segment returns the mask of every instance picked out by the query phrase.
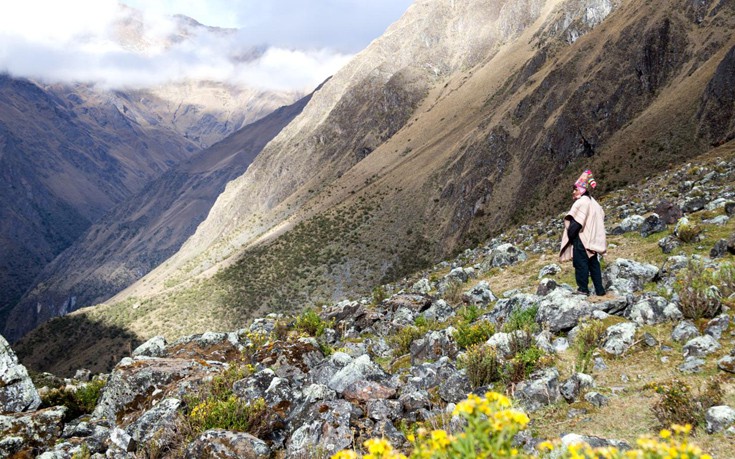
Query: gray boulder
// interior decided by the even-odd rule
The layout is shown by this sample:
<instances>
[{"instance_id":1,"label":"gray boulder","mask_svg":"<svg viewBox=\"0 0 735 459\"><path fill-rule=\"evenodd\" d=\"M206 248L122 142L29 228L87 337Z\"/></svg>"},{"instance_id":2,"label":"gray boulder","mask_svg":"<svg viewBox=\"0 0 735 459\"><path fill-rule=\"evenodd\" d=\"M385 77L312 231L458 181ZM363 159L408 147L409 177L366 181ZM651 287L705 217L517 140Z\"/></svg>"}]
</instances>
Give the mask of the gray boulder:
<instances>
[{"instance_id":1,"label":"gray boulder","mask_svg":"<svg viewBox=\"0 0 735 459\"><path fill-rule=\"evenodd\" d=\"M660 218L658 214L653 213L646 217L641 225L639 230L642 237L647 237L652 234L664 231L666 230L666 223Z\"/></svg>"},{"instance_id":2,"label":"gray boulder","mask_svg":"<svg viewBox=\"0 0 735 459\"><path fill-rule=\"evenodd\" d=\"M159 447L168 443L167 432L172 436L171 426L176 416L176 412L181 404L181 400L174 398L168 398L163 400L142 415L133 423L126 428L127 433L138 443L146 443L153 439L158 443Z\"/></svg>"},{"instance_id":3,"label":"gray boulder","mask_svg":"<svg viewBox=\"0 0 735 459\"><path fill-rule=\"evenodd\" d=\"M704 335L692 339L685 344L683 348L683 357L699 357L707 355L717 351L721 346L711 335Z\"/></svg>"},{"instance_id":4,"label":"gray boulder","mask_svg":"<svg viewBox=\"0 0 735 459\"><path fill-rule=\"evenodd\" d=\"M368 355L364 355L352 360L345 366L334 374L328 381L327 386L338 393L342 393L346 388L357 381L366 379L379 381L387 378L387 376L380 366L373 362Z\"/></svg>"},{"instance_id":5,"label":"gray boulder","mask_svg":"<svg viewBox=\"0 0 735 459\"><path fill-rule=\"evenodd\" d=\"M572 403L577 399L580 393L586 389L594 387L594 379L589 375L582 373L576 373L560 385L560 393L568 403Z\"/></svg>"},{"instance_id":6,"label":"gray boulder","mask_svg":"<svg viewBox=\"0 0 735 459\"><path fill-rule=\"evenodd\" d=\"M366 401L366 414L369 418L377 421L384 420L395 420L400 418L402 414L402 406L400 401L396 400L374 399Z\"/></svg>"},{"instance_id":7,"label":"gray boulder","mask_svg":"<svg viewBox=\"0 0 735 459\"><path fill-rule=\"evenodd\" d=\"M554 368L548 368L534 372L528 380L520 382L516 387L515 398L529 412L535 411L547 405L555 403L562 397L559 390L558 371Z\"/></svg>"},{"instance_id":8,"label":"gray boulder","mask_svg":"<svg viewBox=\"0 0 735 459\"><path fill-rule=\"evenodd\" d=\"M463 294L463 301L470 304L483 307L487 306L488 304L497 300L497 298L492 291L489 284L486 280L481 281L471 289Z\"/></svg>"},{"instance_id":9,"label":"gray boulder","mask_svg":"<svg viewBox=\"0 0 735 459\"><path fill-rule=\"evenodd\" d=\"M702 359L692 356L688 356L682 364L678 366L678 370L683 373L697 373L701 372L706 362Z\"/></svg>"},{"instance_id":10,"label":"gray boulder","mask_svg":"<svg viewBox=\"0 0 735 459\"><path fill-rule=\"evenodd\" d=\"M624 218L617 227L613 229L612 234L621 234L629 232L636 232L640 231L645 219L643 216L637 215L634 215Z\"/></svg>"},{"instance_id":11,"label":"gray boulder","mask_svg":"<svg viewBox=\"0 0 735 459\"><path fill-rule=\"evenodd\" d=\"M576 295L565 289L557 288L541 299L538 303L538 311L536 320L553 333L557 333L570 330L576 326L582 318L589 317L596 310L601 308L601 305L589 303L586 297Z\"/></svg>"},{"instance_id":12,"label":"gray boulder","mask_svg":"<svg viewBox=\"0 0 735 459\"><path fill-rule=\"evenodd\" d=\"M602 348L607 353L615 355L621 355L629 349L634 343L636 329L636 325L631 322L624 322L609 327L606 331Z\"/></svg>"},{"instance_id":13,"label":"gray boulder","mask_svg":"<svg viewBox=\"0 0 735 459\"><path fill-rule=\"evenodd\" d=\"M729 373L735 373L735 356L729 355L722 358L718 361L718 368Z\"/></svg>"},{"instance_id":14,"label":"gray boulder","mask_svg":"<svg viewBox=\"0 0 735 459\"><path fill-rule=\"evenodd\" d=\"M444 322L450 319L455 316L455 312L453 308L443 299L439 299L432 302L428 309L427 309L420 314L428 320L435 320L439 322Z\"/></svg>"},{"instance_id":15,"label":"gray boulder","mask_svg":"<svg viewBox=\"0 0 735 459\"><path fill-rule=\"evenodd\" d=\"M190 378L199 380L210 374L221 371L223 368L196 361L180 359L155 359L147 358L134 360L127 358L121 361L114 369L92 415L96 418L103 418L123 424L131 421L140 414L139 410L147 404L166 398L167 394L160 389L171 386L175 387L177 382ZM182 388L173 396L183 396L188 389Z\"/></svg>"},{"instance_id":16,"label":"gray boulder","mask_svg":"<svg viewBox=\"0 0 735 459\"><path fill-rule=\"evenodd\" d=\"M508 298L504 298L497 300L491 312L481 317L495 324L505 323L512 313L517 310L524 311L531 308L538 303L540 298L535 295L519 293L515 293Z\"/></svg>"},{"instance_id":17,"label":"gray boulder","mask_svg":"<svg viewBox=\"0 0 735 459\"><path fill-rule=\"evenodd\" d=\"M18 445L23 449L45 450L52 447L63 432L63 420L68 408L61 406L41 410L28 413L0 415L0 439L13 438L11 442L4 446L0 445L0 450L13 448Z\"/></svg>"},{"instance_id":18,"label":"gray boulder","mask_svg":"<svg viewBox=\"0 0 735 459\"><path fill-rule=\"evenodd\" d=\"M668 254L673 252L674 250L682 245L682 243L680 239L673 235L668 235L663 238L658 240L658 245L661 249L664 254Z\"/></svg>"},{"instance_id":19,"label":"gray boulder","mask_svg":"<svg viewBox=\"0 0 735 459\"><path fill-rule=\"evenodd\" d=\"M730 320L729 315L725 314L721 314L721 315L709 321L705 327L704 333L709 335L718 340L721 338L723 333L728 330L730 324Z\"/></svg>"},{"instance_id":20,"label":"gray boulder","mask_svg":"<svg viewBox=\"0 0 735 459\"><path fill-rule=\"evenodd\" d=\"M683 320L676 325L672 332L671 337L675 342L683 343L701 335L698 329L691 321Z\"/></svg>"},{"instance_id":21,"label":"gray boulder","mask_svg":"<svg viewBox=\"0 0 735 459\"><path fill-rule=\"evenodd\" d=\"M136 348L132 353L133 357L141 356L156 357L164 357L166 354L165 348L167 344L166 340L164 336L154 336L147 341Z\"/></svg>"},{"instance_id":22,"label":"gray boulder","mask_svg":"<svg viewBox=\"0 0 735 459\"><path fill-rule=\"evenodd\" d=\"M654 325L668 321L680 319L682 315L679 309L674 303L670 303L665 298L655 295L645 295L640 298L626 310L625 316L640 325Z\"/></svg>"},{"instance_id":23,"label":"gray boulder","mask_svg":"<svg viewBox=\"0 0 735 459\"><path fill-rule=\"evenodd\" d=\"M28 374L26 369L23 365L19 363L16 355L5 338L0 335L0 412L18 412L31 411L37 409L41 403L40 397Z\"/></svg>"},{"instance_id":24,"label":"gray boulder","mask_svg":"<svg viewBox=\"0 0 735 459\"><path fill-rule=\"evenodd\" d=\"M562 268L559 264L554 263L552 264L546 265L539 270L538 279L541 279L547 276L553 276L561 272Z\"/></svg>"},{"instance_id":25,"label":"gray boulder","mask_svg":"<svg viewBox=\"0 0 735 459\"><path fill-rule=\"evenodd\" d=\"M188 459L210 458L225 459L236 459L240 458L247 459L267 459L271 457L272 451L265 442L247 433L241 432L235 432L218 429L212 429L203 433L188 445L184 456Z\"/></svg>"},{"instance_id":26,"label":"gray boulder","mask_svg":"<svg viewBox=\"0 0 735 459\"><path fill-rule=\"evenodd\" d=\"M706 427L707 433L711 434L723 431L735 423L735 409L725 405L721 405L719 406L714 406L708 409L705 415Z\"/></svg>"},{"instance_id":27,"label":"gray boulder","mask_svg":"<svg viewBox=\"0 0 735 459\"><path fill-rule=\"evenodd\" d=\"M431 283L428 278L423 278L416 282L412 286L410 290L416 293L424 295L428 295L432 289Z\"/></svg>"},{"instance_id":28,"label":"gray boulder","mask_svg":"<svg viewBox=\"0 0 735 459\"><path fill-rule=\"evenodd\" d=\"M631 449L631 445L625 441L621 440L607 439L601 437L582 435L572 433L564 435L561 439L562 446L567 447L571 445L584 443L594 448L613 447L623 451Z\"/></svg>"},{"instance_id":29,"label":"gray boulder","mask_svg":"<svg viewBox=\"0 0 735 459\"><path fill-rule=\"evenodd\" d=\"M526 260L528 254L509 243L506 243L494 248L491 255L492 259L492 267L501 267L513 265Z\"/></svg>"},{"instance_id":30,"label":"gray boulder","mask_svg":"<svg viewBox=\"0 0 735 459\"><path fill-rule=\"evenodd\" d=\"M614 290L621 294L633 293L642 290L646 283L653 281L659 273L659 269L653 265L640 263L630 260L618 258L603 272L603 282L606 288Z\"/></svg>"},{"instance_id":31,"label":"gray boulder","mask_svg":"<svg viewBox=\"0 0 735 459\"><path fill-rule=\"evenodd\" d=\"M586 393L584 397L586 401L599 408L608 404L609 402L609 398L597 392L594 391Z\"/></svg>"},{"instance_id":32,"label":"gray boulder","mask_svg":"<svg viewBox=\"0 0 735 459\"><path fill-rule=\"evenodd\" d=\"M455 358L459 351L458 347L452 335L457 331L452 327L442 330L429 332L422 338L416 340L411 343L410 348L411 362L414 363L430 360L436 360L444 356Z\"/></svg>"},{"instance_id":33,"label":"gray boulder","mask_svg":"<svg viewBox=\"0 0 735 459\"><path fill-rule=\"evenodd\" d=\"M512 345L515 342L525 342L531 339L525 331L521 330L516 330L510 333L499 332L494 334L487 340L485 344L490 347L496 349L497 355L504 359L512 358L514 350L517 346Z\"/></svg>"}]
</instances>

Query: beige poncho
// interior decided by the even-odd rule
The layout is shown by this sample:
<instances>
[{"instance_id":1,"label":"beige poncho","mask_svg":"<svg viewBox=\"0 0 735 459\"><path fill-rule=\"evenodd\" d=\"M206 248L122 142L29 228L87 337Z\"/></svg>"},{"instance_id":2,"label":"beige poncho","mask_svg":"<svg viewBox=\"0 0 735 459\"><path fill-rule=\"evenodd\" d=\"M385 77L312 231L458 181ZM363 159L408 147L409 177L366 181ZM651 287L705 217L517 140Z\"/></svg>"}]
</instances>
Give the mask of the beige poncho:
<instances>
[{"instance_id":1,"label":"beige poncho","mask_svg":"<svg viewBox=\"0 0 735 459\"><path fill-rule=\"evenodd\" d=\"M583 196L575 201L571 209L567 215L572 217L577 222L582 225L579 235L582 243L586 249L589 257L591 257L596 253L605 254L607 249L606 237L604 223L604 212L601 206L591 196ZM569 240L567 233L567 229L570 223L569 219L565 218L561 245L560 256L561 261L570 261L573 257L573 247Z\"/></svg>"}]
</instances>

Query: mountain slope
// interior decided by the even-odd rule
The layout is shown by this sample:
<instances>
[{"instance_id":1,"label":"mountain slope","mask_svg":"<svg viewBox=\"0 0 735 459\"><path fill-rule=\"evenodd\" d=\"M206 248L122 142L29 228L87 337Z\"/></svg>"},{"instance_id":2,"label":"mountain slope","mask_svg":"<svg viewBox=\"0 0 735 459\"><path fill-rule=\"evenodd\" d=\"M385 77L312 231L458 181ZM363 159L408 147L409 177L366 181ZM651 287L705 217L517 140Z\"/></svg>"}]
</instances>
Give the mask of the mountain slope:
<instances>
[{"instance_id":1,"label":"mountain slope","mask_svg":"<svg viewBox=\"0 0 735 459\"><path fill-rule=\"evenodd\" d=\"M3 254L0 270L0 311L4 310L18 298L43 265L71 243L87 226L115 204L139 189L150 179L199 149L194 143L164 128L141 125L126 117L113 102L105 101L77 111L71 102L30 82L0 76L0 170L2 174L0 200L0 244Z\"/></svg>"},{"instance_id":2,"label":"mountain slope","mask_svg":"<svg viewBox=\"0 0 735 459\"><path fill-rule=\"evenodd\" d=\"M681 0L625 1L454 1L416 2L399 21L318 91L300 115L267 146L245 174L229 184L204 222L174 257L93 313L144 337L163 332L172 337L205 329L231 329L257 311L288 309L362 292L381 281L393 280L535 215L548 214L566 206L569 184L585 166L593 168L607 191L638 180L668 164L681 162L733 137L731 72L735 22L731 1L693 3Z\"/></svg>"},{"instance_id":3,"label":"mountain slope","mask_svg":"<svg viewBox=\"0 0 735 459\"><path fill-rule=\"evenodd\" d=\"M11 311L2 334L11 340L15 340L34 327L54 316L104 300L141 277L175 252L205 218L217 196L221 193L227 182L241 175L267 142L271 139L301 111L311 97L307 96L294 104L277 110L264 118L245 127L218 143L176 166L146 185L144 189L129 198L91 226L72 246L46 266L36 280L36 287L29 291Z\"/></svg>"}]
</instances>

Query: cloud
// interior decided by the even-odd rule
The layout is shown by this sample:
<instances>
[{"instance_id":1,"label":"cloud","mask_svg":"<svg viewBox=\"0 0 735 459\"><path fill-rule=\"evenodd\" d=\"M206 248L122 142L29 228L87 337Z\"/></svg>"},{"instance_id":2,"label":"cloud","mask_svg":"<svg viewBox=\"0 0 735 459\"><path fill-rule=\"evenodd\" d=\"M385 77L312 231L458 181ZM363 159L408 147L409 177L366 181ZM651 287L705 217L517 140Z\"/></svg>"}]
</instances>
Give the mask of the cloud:
<instances>
[{"instance_id":1,"label":"cloud","mask_svg":"<svg viewBox=\"0 0 735 459\"><path fill-rule=\"evenodd\" d=\"M72 0L65 2L26 0L15 3L0 15L0 72L50 82L88 82L110 88L145 87L189 79L219 81L265 89L288 90L311 90L349 61L351 56L401 15L393 0L393 18L376 6L382 1L340 0L322 0L317 2L232 0L140 1L141 10L123 7L114 0ZM183 13L207 25L240 27L227 30L192 25L173 17L171 13ZM364 32L366 22L372 23L372 32ZM363 28L356 26L362 17ZM134 6L137 0L127 0Z\"/></svg>"}]
</instances>

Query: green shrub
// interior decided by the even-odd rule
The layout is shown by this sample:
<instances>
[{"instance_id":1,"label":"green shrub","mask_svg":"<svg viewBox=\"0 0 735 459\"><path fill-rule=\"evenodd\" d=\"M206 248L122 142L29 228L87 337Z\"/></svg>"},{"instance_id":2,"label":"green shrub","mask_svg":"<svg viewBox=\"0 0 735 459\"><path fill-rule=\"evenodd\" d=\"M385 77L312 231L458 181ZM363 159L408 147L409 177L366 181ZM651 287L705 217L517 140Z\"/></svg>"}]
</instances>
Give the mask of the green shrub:
<instances>
[{"instance_id":1,"label":"green shrub","mask_svg":"<svg viewBox=\"0 0 735 459\"><path fill-rule=\"evenodd\" d=\"M423 337L426 332L423 327L418 327L409 325L400 329L399 331L389 336L387 342L395 351L395 356L400 356L410 352L410 346L413 341L422 337Z\"/></svg>"},{"instance_id":2,"label":"green shrub","mask_svg":"<svg viewBox=\"0 0 735 459\"><path fill-rule=\"evenodd\" d=\"M74 419L84 414L88 414L93 411L100 396L102 388L105 386L105 381L96 379L75 389L67 389L66 387L54 388L42 396L42 404L44 407L57 406L64 406L68 409L65 415L65 420L69 420Z\"/></svg>"},{"instance_id":3,"label":"green shrub","mask_svg":"<svg viewBox=\"0 0 735 459\"><path fill-rule=\"evenodd\" d=\"M534 306L524 310L520 309L514 310L503 325L503 332L510 333L517 330L524 330L530 333L534 333L538 332L539 328L536 318L538 311L538 306Z\"/></svg>"},{"instance_id":4,"label":"green shrub","mask_svg":"<svg viewBox=\"0 0 735 459\"><path fill-rule=\"evenodd\" d=\"M458 313L464 322L468 324L473 322L479 317L481 313L480 309L477 305L471 304L462 307Z\"/></svg>"},{"instance_id":5,"label":"green shrub","mask_svg":"<svg viewBox=\"0 0 735 459\"><path fill-rule=\"evenodd\" d=\"M302 331L313 337L318 337L322 335L325 329L331 326L330 322L324 321L313 309L307 309L300 314L296 319L295 323L295 327L297 330Z\"/></svg>"},{"instance_id":6,"label":"green shrub","mask_svg":"<svg viewBox=\"0 0 735 459\"><path fill-rule=\"evenodd\" d=\"M589 372L592 366L592 357L595 351L602 343L606 329L605 323L597 320L583 323L579 329L574 341L575 357L575 363L576 371L584 373Z\"/></svg>"},{"instance_id":7,"label":"green shrub","mask_svg":"<svg viewBox=\"0 0 735 459\"><path fill-rule=\"evenodd\" d=\"M501 380L502 376L502 365L498 356L495 350L481 344L477 344L469 347L458 361L459 368L465 368L472 388L475 389Z\"/></svg>"},{"instance_id":8,"label":"green shrub","mask_svg":"<svg viewBox=\"0 0 735 459\"><path fill-rule=\"evenodd\" d=\"M383 286L377 286L373 289L372 293L373 303L377 305L378 304L385 300L388 296Z\"/></svg>"},{"instance_id":9,"label":"green shrub","mask_svg":"<svg viewBox=\"0 0 735 459\"><path fill-rule=\"evenodd\" d=\"M696 394L690 385L679 379L675 379L662 383L653 383L646 386L662 396L652 405L651 410L656 418L663 427L673 424L690 425L695 429L704 423L704 415L708 409L722 403L723 392L719 378L711 378L703 389L698 390Z\"/></svg>"},{"instance_id":10,"label":"green shrub","mask_svg":"<svg viewBox=\"0 0 735 459\"><path fill-rule=\"evenodd\" d=\"M712 318L716 316L721 309L722 304L720 291L715 287L719 281L717 273L715 271L705 268L702 263L695 260L691 260L687 267L679 276L675 285L675 289L679 297L679 306L684 317L689 319L696 320L703 318Z\"/></svg>"},{"instance_id":11,"label":"green shrub","mask_svg":"<svg viewBox=\"0 0 735 459\"><path fill-rule=\"evenodd\" d=\"M495 325L485 319L476 323L460 323L457 328L454 334L454 338L461 350L462 349L466 349L473 345L484 342L492 336L495 332Z\"/></svg>"},{"instance_id":12,"label":"green shrub","mask_svg":"<svg viewBox=\"0 0 735 459\"><path fill-rule=\"evenodd\" d=\"M266 413L266 405L263 399L259 398L251 402L239 398L231 394L227 399L208 398L195 405L189 414L189 419L196 432L203 432L210 429L222 429L243 432L250 432L261 423Z\"/></svg>"},{"instance_id":13,"label":"green shrub","mask_svg":"<svg viewBox=\"0 0 735 459\"><path fill-rule=\"evenodd\" d=\"M547 364L542 358L546 355L541 349L535 345L531 345L516 353L514 357L505 364L503 370L503 380L508 384L517 383L525 379L537 369Z\"/></svg>"},{"instance_id":14,"label":"green shrub","mask_svg":"<svg viewBox=\"0 0 735 459\"><path fill-rule=\"evenodd\" d=\"M678 239L685 243L696 242L702 230L699 226L687 220L681 219L679 223L675 229L676 235Z\"/></svg>"}]
</instances>

